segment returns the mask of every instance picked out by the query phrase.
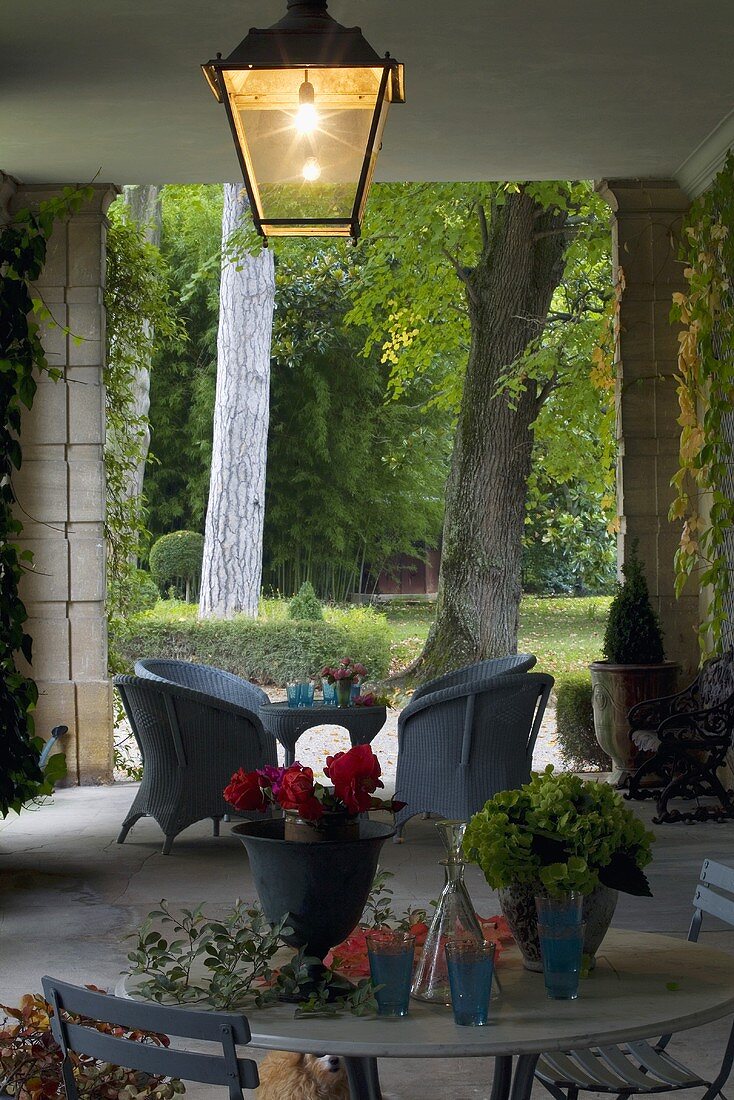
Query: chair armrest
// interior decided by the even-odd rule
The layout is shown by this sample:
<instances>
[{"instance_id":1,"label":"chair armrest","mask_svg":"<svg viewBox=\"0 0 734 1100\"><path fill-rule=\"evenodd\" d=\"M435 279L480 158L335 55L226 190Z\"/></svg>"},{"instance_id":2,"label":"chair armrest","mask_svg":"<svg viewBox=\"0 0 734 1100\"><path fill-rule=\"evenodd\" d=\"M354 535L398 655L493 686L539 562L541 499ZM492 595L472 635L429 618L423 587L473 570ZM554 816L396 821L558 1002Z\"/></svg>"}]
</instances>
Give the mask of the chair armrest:
<instances>
[{"instance_id":1,"label":"chair armrest","mask_svg":"<svg viewBox=\"0 0 734 1100\"><path fill-rule=\"evenodd\" d=\"M731 739L734 728L734 696L724 703L711 708L681 712L672 714L661 723L657 730L661 742L674 742L679 734L696 733L702 740L708 737L720 739L727 736Z\"/></svg>"},{"instance_id":2,"label":"chair armrest","mask_svg":"<svg viewBox=\"0 0 734 1100\"><path fill-rule=\"evenodd\" d=\"M672 695L650 700L646 700L634 705L628 712L628 720L631 730L656 728L670 716L697 710L699 705L698 696L698 676L693 682L681 691Z\"/></svg>"}]
</instances>

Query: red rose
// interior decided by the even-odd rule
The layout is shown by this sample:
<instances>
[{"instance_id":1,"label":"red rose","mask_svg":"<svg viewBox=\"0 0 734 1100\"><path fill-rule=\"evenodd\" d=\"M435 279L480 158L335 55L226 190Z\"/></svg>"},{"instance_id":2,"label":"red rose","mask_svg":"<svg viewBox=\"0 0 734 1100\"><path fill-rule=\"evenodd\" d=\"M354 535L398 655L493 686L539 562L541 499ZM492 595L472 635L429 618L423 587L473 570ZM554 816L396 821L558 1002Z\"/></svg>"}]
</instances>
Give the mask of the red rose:
<instances>
[{"instance_id":1,"label":"red rose","mask_svg":"<svg viewBox=\"0 0 734 1100\"><path fill-rule=\"evenodd\" d=\"M249 811L254 810L265 811L268 803L262 784L262 779L257 772L245 773L241 767L232 777L229 784L224 790L223 794L226 801L230 803L239 811Z\"/></svg>"},{"instance_id":2,"label":"red rose","mask_svg":"<svg viewBox=\"0 0 734 1100\"><path fill-rule=\"evenodd\" d=\"M308 820L316 820L323 815L323 806L315 796L315 787L312 769L295 763L284 771L277 799L283 809L296 810L300 816Z\"/></svg>"},{"instance_id":3,"label":"red rose","mask_svg":"<svg viewBox=\"0 0 734 1100\"><path fill-rule=\"evenodd\" d=\"M354 746L346 753L339 753L332 757L327 757L327 765L324 771L333 783L335 797L343 802L350 814L355 814L369 810L372 800L371 795L379 787L385 786L380 779L381 770L379 761L368 745Z\"/></svg>"}]
</instances>

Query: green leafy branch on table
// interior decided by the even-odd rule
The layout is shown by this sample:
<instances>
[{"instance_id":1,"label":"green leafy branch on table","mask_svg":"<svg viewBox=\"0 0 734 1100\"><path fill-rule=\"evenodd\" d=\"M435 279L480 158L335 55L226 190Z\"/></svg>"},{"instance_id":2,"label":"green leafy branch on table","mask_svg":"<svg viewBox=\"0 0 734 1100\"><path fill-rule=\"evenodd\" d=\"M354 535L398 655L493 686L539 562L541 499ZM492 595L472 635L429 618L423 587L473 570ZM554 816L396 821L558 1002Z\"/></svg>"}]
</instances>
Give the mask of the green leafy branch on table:
<instances>
[{"instance_id":1,"label":"green leafy branch on table","mask_svg":"<svg viewBox=\"0 0 734 1100\"><path fill-rule=\"evenodd\" d=\"M143 978L136 988L143 997L160 1003L191 1004L206 1002L217 1010L231 1010L247 1006L264 1007L298 995L310 984L309 966L319 962L298 950L285 965L276 964L275 956L282 948L282 937L290 934L287 915L271 926L258 905L250 905L238 900L223 918L211 918L204 913L202 905L174 912L167 901L161 900L159 908L150 912L138 931L130 937L136 943L128 955L130 975ZM334 1015L345 1010L359 1016L376 1009L375 988L368 977L354 981L337 972L335 959L311 994L299 1004L295 1015ZM401 916L393 909L393 891L388 884L393 873L377 870L360 924L370 927L390 925L407 929L426 919L425 909L409 910Z\"/></svg>"}]
</instances>

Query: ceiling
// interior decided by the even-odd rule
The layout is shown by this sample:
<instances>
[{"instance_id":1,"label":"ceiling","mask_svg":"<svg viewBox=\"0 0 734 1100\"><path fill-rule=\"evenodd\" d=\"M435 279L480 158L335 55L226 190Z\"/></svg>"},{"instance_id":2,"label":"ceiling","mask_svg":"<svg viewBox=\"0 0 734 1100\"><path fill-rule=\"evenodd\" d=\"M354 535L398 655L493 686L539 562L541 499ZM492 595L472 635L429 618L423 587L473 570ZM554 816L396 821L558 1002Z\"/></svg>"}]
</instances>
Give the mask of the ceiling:
<instances>
[{"instance_id":1,"label":"ceiling","mask_svg":"<svg viewBox=\"0 0 734 1100\"><path fill-rule=\"evenodd\" d=\"M407 103L392 110L377 171L381 180L452 180L625 177L674 177L693 194L707 184L734 138L734 12L733 0L605 0L331 0L329 12L343 23L359 25L378 52L388 50L406 65ZM227 55L252 25L267 26L282 16L286 0L36 0L17 3L5 0L0 37L0 169L25 182L213 182L240 178L223 108L217 105L199 72L199 64L221 51Z\"/></svg>"}]
</instances>

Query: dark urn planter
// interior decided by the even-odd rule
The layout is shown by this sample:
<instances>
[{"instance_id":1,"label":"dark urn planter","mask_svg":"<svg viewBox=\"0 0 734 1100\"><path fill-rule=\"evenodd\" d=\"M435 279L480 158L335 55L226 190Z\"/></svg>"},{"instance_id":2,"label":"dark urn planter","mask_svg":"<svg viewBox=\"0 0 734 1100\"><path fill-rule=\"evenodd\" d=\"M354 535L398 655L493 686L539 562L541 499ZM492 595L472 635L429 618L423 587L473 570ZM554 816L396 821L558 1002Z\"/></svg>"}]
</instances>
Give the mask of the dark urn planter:
<instances>
[{"instance_id":1,"label":"dark urn planter","mask_svg":"<svg viewBox=\"0 0 734 1100\"><path fill-rule=\"evenodd\" d=\"M382 844L395 833L394 826L361 819L358 839L306 843L284 840L284 820L245 822L232 829L246 847L254 882L265 916L274 923L287 914L294 934L283 938L291 946L304 949L307 955L322 960L331 948L343 941L359 922L375 875ZM313 967L311 976L315 982L324 966Z\"/></svg>"},{"instance_id":2,"label":"dark urn planter","mask_svg":"<svg viewBox=\"0 0 734 1100\"><path fill-rule=\"evenodd\" d=\"M499 891L500 906L522 955L525 969L541 972L543 968L538 933L538 922L535 897L540 891L540 887L513 885ZM590 970L596 965L594 957L609 927L617 904L618 892L599 884L590 894L584 897L582 910L585 927L583 953L588 957Z\"/></svg>"},{"instance_id":3,"label":"dark urn planter","mask_svg":"<svg viewBox=\"0 0 734 1100\"><path fill-rule=\"evenodd\" d=\"M612 759L613 767L609 782L618 787L624 787L643 759L638 760L639 750L632 740L627 716L630 708L640 702L674 694L679 666L672 662L642 665L627 665L598 660L589 666L592 683L592 700L595 734L601 748Z\"/></svg>"}]
</instances>

